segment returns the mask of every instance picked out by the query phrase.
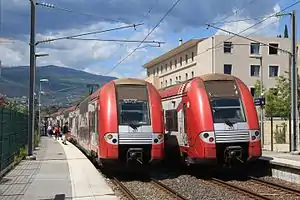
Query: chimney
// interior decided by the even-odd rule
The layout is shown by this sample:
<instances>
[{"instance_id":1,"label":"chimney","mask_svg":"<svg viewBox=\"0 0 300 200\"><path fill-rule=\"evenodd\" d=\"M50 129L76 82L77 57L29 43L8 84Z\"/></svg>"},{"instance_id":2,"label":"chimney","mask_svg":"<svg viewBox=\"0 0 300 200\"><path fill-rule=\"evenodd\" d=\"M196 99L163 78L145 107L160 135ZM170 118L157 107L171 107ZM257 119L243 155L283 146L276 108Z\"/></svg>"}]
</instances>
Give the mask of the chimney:
<instances>
[{"instance_id":1,"label":"chimney","mask_svg":"<svg viewBox=\"0 0 300 200\"><path fill-rule=\"evenodd\" d=\"M179 38L179 46L182 45L183 40L181 39L183 38Z\"/></svg>"}]
</instances>

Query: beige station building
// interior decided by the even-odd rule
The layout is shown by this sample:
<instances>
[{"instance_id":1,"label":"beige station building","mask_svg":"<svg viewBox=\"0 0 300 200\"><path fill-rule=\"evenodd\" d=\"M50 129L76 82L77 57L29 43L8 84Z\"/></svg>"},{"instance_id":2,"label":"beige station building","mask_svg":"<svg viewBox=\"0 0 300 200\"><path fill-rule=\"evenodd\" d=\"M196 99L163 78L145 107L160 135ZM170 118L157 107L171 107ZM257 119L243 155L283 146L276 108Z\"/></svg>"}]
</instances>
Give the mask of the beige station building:
<instances>
[{"instance_id":1,"label":"beige station building","mask_svg":"<svg viewBox=\"0 0 300 200\"><path fill-rule=\"evenodd\" d=\"M184 43L180 42L179 46L156 58L143 65L147 72L146 80L154 84L157 88L161 88L176 84L176 83L187 80L196 76L209 73L223 73L235 75L245 82L253 94L256 81L261 79L261 75L263 76L263 83L266 88L271 88L275 87L276 79L279 75L283 75L289 70L290 62L290 54L280 50L239 37L235 37L222 35L216 35L211 37L199 39L192 39ZM282 38L252 37L252 39L291 52L291 40L287 38ZM264 71L261 73L261 66ZM261 61L263 66L260 65Z\"/></svg>"}]
</instances>

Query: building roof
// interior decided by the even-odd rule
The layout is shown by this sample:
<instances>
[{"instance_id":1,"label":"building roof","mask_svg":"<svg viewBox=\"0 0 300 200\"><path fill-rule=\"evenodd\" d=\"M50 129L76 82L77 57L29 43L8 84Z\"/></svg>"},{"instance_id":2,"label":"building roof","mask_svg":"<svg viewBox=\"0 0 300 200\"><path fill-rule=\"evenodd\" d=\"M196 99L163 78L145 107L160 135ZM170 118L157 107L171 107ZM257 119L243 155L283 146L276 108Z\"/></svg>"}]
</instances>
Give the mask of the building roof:
<instances>
[{"instance_id":1,"label":"building roof","mask_svg":"<svg viewBox=\"0 0 300 200\"><path fill-rule=\"evenodd\" d=\"M166 53L154 59L143 65L144 68L149 68L155 65L156 64L168 59L173 56L180 53L181 52L193 46L206 39L208 38L202 38L200 39L193 39L189 40L186 42L177 47L172 49Z\"/></svg>"}]
</instances>

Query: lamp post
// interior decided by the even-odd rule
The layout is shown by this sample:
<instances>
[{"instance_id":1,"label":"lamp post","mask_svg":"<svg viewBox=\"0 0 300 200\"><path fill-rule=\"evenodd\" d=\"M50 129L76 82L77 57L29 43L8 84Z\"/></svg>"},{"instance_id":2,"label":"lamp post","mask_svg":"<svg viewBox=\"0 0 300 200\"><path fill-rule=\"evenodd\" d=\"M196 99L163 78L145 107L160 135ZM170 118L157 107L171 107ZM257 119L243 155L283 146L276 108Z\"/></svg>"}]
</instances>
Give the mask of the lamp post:
<instances>
[{"instance_id":1,"label":"lamp post","mask_svg":"<svg viewBox=\"0 0 300 200\"><path fill-rule=\"evenodd\" d=\"M41 132L41 96L44 92L42 90L42 83L44 82L48 82L48 79L40 79L39 82L40 82L39 85L39 94L38 98L39 112L38 110L39 114L38 129L38 133L39 137L41 135L40 130Z\"/></svg>"},{"instance_id":2,"label":"lamp post","mask_svg":"<svg viewBox=\"0 0 300 200\"><path fill-rule=\"evenodd\" d=\"M263 59L261 55L251 55L250 58L252 58L259 59L260 63L260 98L263 98L264 94L263 89L263 83L264 85L263 79L264 81L263 76L264 78L263 68L262 63L263 65ZM261 142L263 146L264 144L264 121L263 106L260 106L260 125L261 131L260 129L261 133Z\"/></svg>"}]
</instances>

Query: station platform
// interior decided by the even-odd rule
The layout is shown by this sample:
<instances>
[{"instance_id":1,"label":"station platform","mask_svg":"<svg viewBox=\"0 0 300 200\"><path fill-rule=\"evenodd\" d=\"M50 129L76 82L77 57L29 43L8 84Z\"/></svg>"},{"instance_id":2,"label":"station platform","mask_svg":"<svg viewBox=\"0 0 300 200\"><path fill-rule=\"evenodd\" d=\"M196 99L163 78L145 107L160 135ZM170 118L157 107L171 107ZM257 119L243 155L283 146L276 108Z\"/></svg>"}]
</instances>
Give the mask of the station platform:
<instances>
[{"instance_id":1,"label":"station platform","mask_svg":"<svg viewBox=\"0 0 300 200\"><path fill-rule=\"evenodd\" d=\"M269 151L263 151L262 154L261 160L268 161L272 164L274 165L278 165L283 167L287 167L296 169L300 169L300 155L293 155L289 153L281 153Z\"/></svg>"},{"instance_id":2,"label":"station platform","mask_svg":"<svg viewBox=\"0 0 300 200\"><path fill-rule=\"evenodd\" d=\"M113 200L118 199L111 188L107 184L102 176L93 165L77 147L70 143L64 146L60 140L56 141L55 139L47 137L42 137L41 140L40 149L35 152L36 160L24 160L0 180L0 200L42 200L40 199L47 200L53 199L58 200L65 200L69 199L76 200Z\"/></svg>"}]
</instances>

